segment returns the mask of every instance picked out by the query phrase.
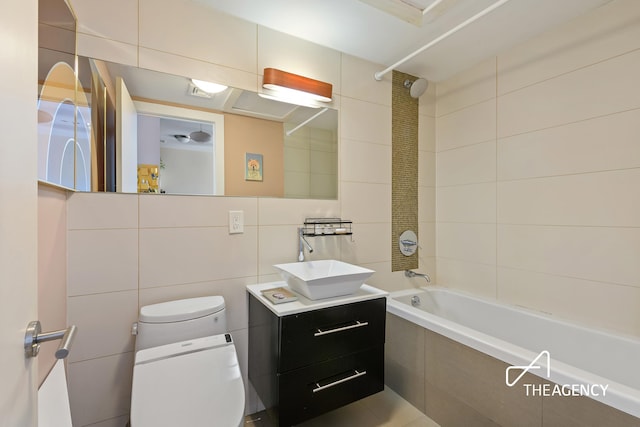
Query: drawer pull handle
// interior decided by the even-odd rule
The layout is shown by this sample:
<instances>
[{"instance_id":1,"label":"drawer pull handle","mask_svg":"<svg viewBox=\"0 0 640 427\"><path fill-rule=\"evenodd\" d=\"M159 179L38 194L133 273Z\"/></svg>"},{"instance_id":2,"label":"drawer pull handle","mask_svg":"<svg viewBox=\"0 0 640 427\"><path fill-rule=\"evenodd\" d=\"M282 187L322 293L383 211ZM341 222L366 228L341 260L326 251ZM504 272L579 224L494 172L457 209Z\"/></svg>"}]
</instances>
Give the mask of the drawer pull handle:
<instances>
[{"instance_id":1,"label":"drawer pull handle","mask_svg":"<svg viewBox=\"0 0 640 427\"><path fill-rule=\"evenodd\" d=\"M355 374L354 374L350 376L333 382L325 385L321 386L317 383L316 382L316 387L311 391L314 393L324 390L337 385L357 378L366 375L367 373L366 371L358 372L360 371L354 369Z\"/></svg>"},{"instance_id":2,"label":"drawer pull handle","mask_svg":"<svg viewBox=\"0 0 640 427\"><path fill-rule=\"evenodd\" d=\"M352 325L326 330L324 331L320 329L317 329L317 332L313 334L315 335L313 336L321 336L334 333L352 329L367 326L369 322L364 322L356 321L356 323Z\"/></svg>"}]
</instances>

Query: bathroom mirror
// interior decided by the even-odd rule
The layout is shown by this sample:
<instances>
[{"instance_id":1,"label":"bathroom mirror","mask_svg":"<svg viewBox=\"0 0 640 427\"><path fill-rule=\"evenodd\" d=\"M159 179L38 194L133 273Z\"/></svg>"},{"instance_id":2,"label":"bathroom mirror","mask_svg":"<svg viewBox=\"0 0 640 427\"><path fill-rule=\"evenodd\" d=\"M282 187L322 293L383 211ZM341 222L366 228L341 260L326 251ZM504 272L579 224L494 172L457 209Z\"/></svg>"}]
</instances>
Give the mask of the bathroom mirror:
<instances>
[{"instance_id":1,"label":"bathroom mirror","mask_svg":"<svg viewBox=\"0 0 640 427\"><path fill-rule=\"evenodd\" d=\"M217 94L209 94L196 87L189 78L78 56L41 37L38 90L39 128L39 179L78 191L138 192L330 199L337 199L337 111L330 108L310 108L262 98L257 93L231 87ZM51 40L71 39L75 48L75 31L40 22L40 32L47 31Z\"/></svg>"}]
</instances>

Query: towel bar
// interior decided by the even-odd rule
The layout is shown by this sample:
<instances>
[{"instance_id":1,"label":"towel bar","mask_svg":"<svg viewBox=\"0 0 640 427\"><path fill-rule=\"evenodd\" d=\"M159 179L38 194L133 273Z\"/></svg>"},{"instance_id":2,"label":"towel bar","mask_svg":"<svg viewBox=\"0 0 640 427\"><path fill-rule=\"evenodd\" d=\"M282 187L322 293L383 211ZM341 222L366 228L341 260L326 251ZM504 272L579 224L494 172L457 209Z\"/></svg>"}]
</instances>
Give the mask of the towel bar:
<instances>
[{"instance_id":1,"label":"towel bar","mask_svg":"<svg viewBox=\"0 0 640 427\"><path fill-rule=\"evenodd\" d=\"M58 359L63 359L67 357L69 353L71 345L78 327L72 325L65 329L50 332L42 333L41 325L39 321L33 321L28 324L25 334L24 348L26 358L36 357L38 355L40 348L40 343L60 339L61 341L56 351L55 356Z\"/></svg>"}]
</instances>

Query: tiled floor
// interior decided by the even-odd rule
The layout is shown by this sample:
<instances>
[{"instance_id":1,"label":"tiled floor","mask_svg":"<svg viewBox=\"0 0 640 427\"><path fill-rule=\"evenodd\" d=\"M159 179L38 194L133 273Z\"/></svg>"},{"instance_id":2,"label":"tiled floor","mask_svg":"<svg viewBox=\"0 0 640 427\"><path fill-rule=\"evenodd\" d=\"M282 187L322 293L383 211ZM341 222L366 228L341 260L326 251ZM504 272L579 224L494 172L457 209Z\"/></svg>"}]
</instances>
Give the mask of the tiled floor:
<instances>
[{"instance_id":1,"label":"tiled floor","mask_svg":"<svg viewBox=\"0 0 640 427\"><path fill-rule=\"evenodd\" d=\"M384 391L300 424L296 427L439 427L437 424L386 386ZM245 427L273 427L265 413L256 413L245 418Z\"/></svg>"}]
</instances>

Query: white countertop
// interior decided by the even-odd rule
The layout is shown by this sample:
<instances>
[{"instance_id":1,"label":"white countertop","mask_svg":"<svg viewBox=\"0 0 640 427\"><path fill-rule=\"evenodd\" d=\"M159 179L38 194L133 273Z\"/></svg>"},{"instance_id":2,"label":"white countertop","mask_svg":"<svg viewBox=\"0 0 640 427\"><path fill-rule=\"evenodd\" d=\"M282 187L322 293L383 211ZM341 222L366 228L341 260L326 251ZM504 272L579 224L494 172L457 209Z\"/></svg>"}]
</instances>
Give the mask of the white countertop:
<instances>
[{"instance_id":1,"label":"white countertop","mask_svg":"<svg viewBox=\"0 0 640 427\"><path fill-rule=\"evenodd\" d=\"M388 292L375 288L364 283L354 294L316 300L311 300L293 291L297 295L298 300L279 304L273 304L261 294L261 291L279 287L289 288L284 281L277 281L252 285L247 285L247 291L254 296L277 316L284 316L294 314L356 302L374 299L387 296Z\"/></svg>"}]
</instances>

